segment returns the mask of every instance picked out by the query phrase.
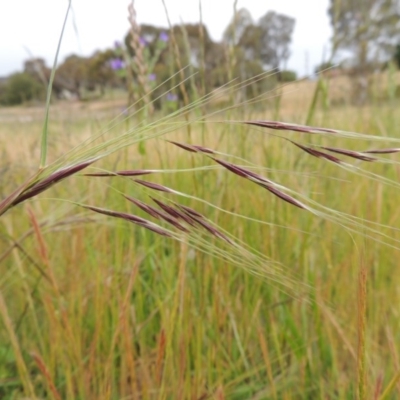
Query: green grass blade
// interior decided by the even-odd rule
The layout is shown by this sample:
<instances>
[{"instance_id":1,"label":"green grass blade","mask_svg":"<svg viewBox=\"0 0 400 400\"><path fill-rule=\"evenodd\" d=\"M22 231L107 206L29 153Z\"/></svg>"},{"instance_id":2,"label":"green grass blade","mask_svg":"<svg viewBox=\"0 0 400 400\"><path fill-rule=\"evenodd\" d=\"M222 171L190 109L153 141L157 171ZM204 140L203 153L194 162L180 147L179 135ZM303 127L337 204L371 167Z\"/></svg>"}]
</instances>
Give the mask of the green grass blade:
<instances>
[{"instance_id":1,"label":"green grass blade","mask_svg":"<svg viewBox=\"0 0 400 400\"><path fill-rule=\"evenodd\" d=\"M387 386L385 390L379 398L379 400L384 400L388 398L388 397L392 392L396 385L400 379L400 372L396 374L390 382L388 386Z\"/></svg>"},{"instance_id":2,"label":"green grass blade","mask_svg":"<svg viewBox=\"0 0 400 400\"><path fill-rule=\"evenodd\" d=\"M40 167L41 169L45 167L47 158L48 136L48 124L50 103L53 83L57 65L58 57L65 28L68 17L69 11L71 7L71 0L68 0L68 7L65 16L59 40L49 81L47 91L45 114L44 123L41 138L41 146Z\"/></svg>"}]
</instances>

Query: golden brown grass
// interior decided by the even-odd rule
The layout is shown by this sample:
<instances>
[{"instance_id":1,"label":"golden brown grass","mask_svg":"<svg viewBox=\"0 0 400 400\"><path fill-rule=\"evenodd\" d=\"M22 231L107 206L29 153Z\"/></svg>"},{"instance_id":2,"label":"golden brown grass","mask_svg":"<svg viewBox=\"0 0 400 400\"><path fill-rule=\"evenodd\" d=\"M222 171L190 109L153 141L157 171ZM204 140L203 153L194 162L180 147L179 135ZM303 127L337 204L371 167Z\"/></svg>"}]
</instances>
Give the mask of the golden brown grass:
<instances>
[{"instance_id":1,"label":"golden brown grass","mask_svg":"<svg viewBox=\"0 0 400 400\"><path fill-rule=\"evenodd\" d=\"M358 236L327 220L320 219L286 203L256 185L221 168L204 170L217 164L206 155L189 153L161 139L150 140L144 157L135 146L110 157L84 172L148 169L165 170L148 180L201 198L229 212L242 214L257 221L242 219L189 198L167 197L199 211L212 221L283 265L283 276L289 280L286 290L268 274L254 276L225 260L207 255L183 243L174 242L129 224L102 217L57 200L65 198L113 210L142 214L119 193L150 203L149 195L126 177L96 178L77 176L50 189L46 194L7 213L1 220L0 254L1 266L1 309L4 325L0 330L0 393L5 398L21 398L24 393L39 398L226 399L350 399L363 390L379 399L395 399L399 395L398 324L397 314L399 270L396 264L398 251L366 237L362 230ZM338 168L334 164L310 156L286 141L271 135L278 132L221 123L217 116L205 125L193 125L191 142L250 160L245 167L331 208L397 228L399 217L397 189ZM0 118L11 117L0 126L0 138L4 146L1 166L9 177L0 189L5 193L26 177L38 160L36 149L41 126L39 109L18 108L0 111ZM118 101L95 104L55 104L50 129L52 158L92 135L120 111ZM319 109L312 124L384 136L393 133L399 121L394 105L384 107ZM284 94L279 119L302 124L311 99L314 82L306 82L295 92ZM306 145L319 145L352 149L367 149L371 143L343 138L305 137L288 131L286 137ZM398 164L368 164L365 169L398 180ZM274 112L255 108L239 119L270 119ZM180 128L162 139L188 143L187 130ZM205 236L208 245L221 246L218 237ZM196 172L166 172L166 170L203 168ZM398 230L390 230L393 239L400 239ZM244 163L239 159L225 159L235 165ZM387 157L396 162L396 154ZM33 119L24 123L27 114Z\"/></svg>"}]
</instances>

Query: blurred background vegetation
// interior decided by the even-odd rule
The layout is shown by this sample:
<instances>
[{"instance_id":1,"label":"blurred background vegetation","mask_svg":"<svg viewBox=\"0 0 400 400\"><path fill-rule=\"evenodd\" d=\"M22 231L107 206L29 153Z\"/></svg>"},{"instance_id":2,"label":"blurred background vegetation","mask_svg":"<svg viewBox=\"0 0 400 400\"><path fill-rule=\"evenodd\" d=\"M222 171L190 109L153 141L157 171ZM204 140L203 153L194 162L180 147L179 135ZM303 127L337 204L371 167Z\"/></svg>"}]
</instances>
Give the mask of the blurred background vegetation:
<instances>
[{"instance_id":1,"label":"blurred background vegetation","mask_svg":"<svg viewBox=\"0 0 400 400\"><path fill-rule=\"evenodd\" d=\"M133 46L132 30L111 48L95 52L91 57L84 57L73 54L67 57L58 65L53 89L54 99L89 100L101 98L110 89L120 89L129 92L131 101L133 92L139 93L138 97L142 97L141 88L153 89L152 96L156 108L160 108L162 103L168 101L165 95L169 90L174 90L173 95L182 100L184 96L181 90L176 90L177 82L185 77L193 77L186 85L186 92L193 99L194 94L203 95L235 78L240 80L253 79L243 95L253 97L282 83L294 81L298 78L295 71L287 70L286 66L290 55L290 47L296 21L291 17L270 10L256 21L245 7L237 11L225 30L221 41L212 41L205 24L183 24L164 28L148 25L137 27L141 48ZM348 101L357 104L364 104L376 95L373 77L388 69L397 70L400 65L399 11L396 0L371 0L360 2L356 1L344 3L337 0L330 0L328 11L333 34L331 40L331 54L326 54L320 65L315 68L316 73L324 73L326 77L348 77L351 84L351 92ZM51 71L42 58L33 58L25 61L23 71L0 79L0 106L42 102ZM257 80L257 76L266 71L275 71L269 79ZM148 85L140 81L140 75L147 72ZM178 74L176 79L170 79L172 75L185 67L185 74ZM146 68L140 72L136 67L140 64ZM400 92L395 88L394 95Z\"/></svg>"},{"instance_id":2,"label":"blurred background vegetation","mask_svg":"<svg viewBox=\"0 0 400 400\"><path fill-rule=\"evenodd\" d=\"M154 99L174 87L183 76L179 75L175 80L168 79L179 69L189 66L184 73L195 77L186 90L205 94L228 83L234 77L243 80L253 78L255 82L249 89L249 94L257 95L280 82L294 81L297 77L295 71L286 71L285 66L290 53L290 44L295 23L293 18L270 11L255 23L246 9L241 9L226 29L222 42L216 42L211 39L204 24L186 24L173 26L169 29L146 25L140 27L140 43L144 58L141 62L146 64L147 78L153 87L157 86L152 95ZM58 66L53 89L55 98L87 100L101 97L109 89L117 88L128 90L130 85L140 86L137 67L137 55L132 44L132 33L128 32L123 41L116 41L114 47L103 51L97 51L90 58L71 54ZM26 60L23 72L2 79L0 90L0 104L11 105L29 101L41 101L50 75L50 69L41 58ZM265 79L257 83L256 76L267 70L273 70L277 72L266 85ZM232 74L227 74L227 63L233 65ZM183 95L177 90L178 97ZM159 100L155 106L161 105ZM159 45L164 42L164 46Z\"/></svg>"}]
</instances>

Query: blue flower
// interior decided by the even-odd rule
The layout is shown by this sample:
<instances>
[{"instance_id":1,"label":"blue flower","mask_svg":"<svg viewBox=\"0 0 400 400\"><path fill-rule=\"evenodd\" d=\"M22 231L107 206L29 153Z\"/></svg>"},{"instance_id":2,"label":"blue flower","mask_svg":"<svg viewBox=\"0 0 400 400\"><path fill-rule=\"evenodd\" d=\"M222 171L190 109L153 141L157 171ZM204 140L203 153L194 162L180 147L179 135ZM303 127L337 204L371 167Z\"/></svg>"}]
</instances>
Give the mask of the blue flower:
<instances>
[{"instance_id":1,"label":"blue flower","mask_svg":"<svg viewBox=\"0 0 400 400\"><path fill-rule=\"evenodd\" d=\"M111 69L117 71L125 68L125 64L124 61L119 58L113 58L115 59L111 59L109 64L110 64Z\"/></svg>"},{"instance_id":2,"label":"blue flower","mask_svg":"<svg viewBox=\"0 0 400 400\"><path fill-rule=\"evenodd\" d=\"M159 36L159 40L163 42L168 42L169 38L169 35L165 32L161 32Z\"/></svg>"},{"instance_id":3,"label":"blue flower","mask_svg":"<svg viewBox=\"0 0 400 400\"><path fill-rule=\"evenodd\" d=\"M156 74L152 73L148 75L148 80L151 81L155 81L156 79Z\"/></svg>"},{"instance_id":4,"label":"blue flower","mask_svg":"<svg viewBox=\"0 0 400 400\"><path fill-rule=\"evenodd\" d=\"M175 94L171 93L167 93L166 97L167 101L176 102L178 100L178 96Z\"/></svg>"},{"instance_id":5,"label":"blue flower","mask_svg":"<svg viewBox=\"0 0 400 400\"><path fill-rule=\"evenodd\" d=\"M147 40L143 37L140 37L139 40L140 45L144 47L146 47L148 44Z\"/></svg>"}]
</instances>

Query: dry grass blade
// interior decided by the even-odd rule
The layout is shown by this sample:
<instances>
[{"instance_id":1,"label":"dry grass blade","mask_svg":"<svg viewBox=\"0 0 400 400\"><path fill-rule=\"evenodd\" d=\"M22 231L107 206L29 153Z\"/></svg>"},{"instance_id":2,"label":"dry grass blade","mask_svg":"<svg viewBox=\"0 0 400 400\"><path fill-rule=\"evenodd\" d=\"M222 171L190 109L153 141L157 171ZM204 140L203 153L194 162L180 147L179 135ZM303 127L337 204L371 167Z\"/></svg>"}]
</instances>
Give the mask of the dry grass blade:
<instances>
[{"instance_id":1,"label":"dry grass blade","mask_svg":"<svg viewBox=\"0 0 400 400\"><path fill-rule=\"evenodd\" d=\"M385 389L382 394L379 398L379 400L386 400L393 391L394 390L396 385L400 380L400 372L397 372L393 378L391 380L388 385Z\"/></svg>"},{"instance_id":2,"label":"dry grass blade","mask_svg":"<svg viewBox=\"0 0 400 400\"><path fill-rule=\"evenodd\" d=\"M382 391L383 381L383 375L381 372L378 377L375 384L374 397L373 399L376 400L378 400L380 395Z\"/></svg>"},{"instance_id":3,"label":"dry grass blade","mask_svg":"<svg viewBox=\"0 0 400 400\"><path fill-rule=\"evenodd\" d=\"M50 372L48 368L42 358L38 353L34 352L33 351L32 356L37 366L41 372L51 392L55 399L59 400L63 399L62 398L56 387L54 383Z\"/></svg>"}]
</instances>

